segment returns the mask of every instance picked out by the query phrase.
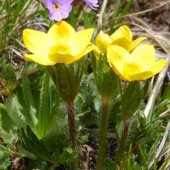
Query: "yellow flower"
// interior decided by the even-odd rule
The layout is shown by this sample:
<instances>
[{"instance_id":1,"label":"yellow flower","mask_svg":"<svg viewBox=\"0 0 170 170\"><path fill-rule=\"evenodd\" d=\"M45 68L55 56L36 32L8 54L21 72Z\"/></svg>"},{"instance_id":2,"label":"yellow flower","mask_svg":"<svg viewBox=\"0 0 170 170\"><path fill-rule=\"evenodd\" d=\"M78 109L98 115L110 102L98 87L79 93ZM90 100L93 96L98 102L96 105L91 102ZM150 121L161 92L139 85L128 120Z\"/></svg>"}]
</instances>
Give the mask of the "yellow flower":
<instances>
[{"instance_id":1,"label":"yellow flower","mask_svg":"<svg viewBox=\"0 0 170 170\"><path fill-rule=\"evenodd\" d=\"M23 41L25 45L25 47L32 53L30 54L25 54L24 57L25 59L33 61L39 64L48 66L49 65L54 65L58 63L62 63L69 64L75 62L94 49L94 47L90 42L93 31L93 29L87 29L77 32L75 31L73 27L66 22L62 21L55 24L49 29L48 33L46 33L30 29L25 29L23 32Z\"/></svg>"},{"instance_id":2,"label":"yellow flower","mask_svg":"<svg viewBox=\"0 0 170 170\"><path fill-rule=\"evenodd\" d=\"M108 45L117 45L122 47L126 49L130 52L131 51L142 41L146 39L146 37L140 37L133 41L132 40L132 33L128 26L125 25L120 27L110 36L108 35L102 31L97 35L96 40L96 44L102 54L106 53Z\"/></svg>"},{"instance_id":3,"label":"yellow flower","mask_svg":"<svg viewBox=\"0 0 170 170\"><path fill-rule=\"evenodd\" d=\"M166 64L166 60L161 59L163 60L156 61L155 54L155 50L153 46L147 44L143 44L138 46L130 53L125 49L121 47L116 45L112 45L108 47L107 52L107 58L110 66L117 75L124 80L128 81L143 80L147 79L153 76L162 70L163 68Z\"/></svg>"}]
</instances>

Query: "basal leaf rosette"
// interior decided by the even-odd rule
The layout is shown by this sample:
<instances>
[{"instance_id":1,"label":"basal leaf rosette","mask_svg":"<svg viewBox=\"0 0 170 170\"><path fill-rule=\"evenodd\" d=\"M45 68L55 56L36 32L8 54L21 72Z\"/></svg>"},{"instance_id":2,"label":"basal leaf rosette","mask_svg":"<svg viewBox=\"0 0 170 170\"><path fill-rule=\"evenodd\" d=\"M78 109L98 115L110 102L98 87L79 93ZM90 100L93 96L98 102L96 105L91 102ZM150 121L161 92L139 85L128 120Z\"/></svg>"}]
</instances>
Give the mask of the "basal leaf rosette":
<instances>
[{"instance_id":1,"label":"basal leaf rosette","mask_svg":"<svg viewBox=\"0 0 170 170\"><path fill-rule=\"evenodd\" d=\"M94 44L93 46L90 42L93 31L93 29L87 29L76 32L73 27L66 22L65 21L61 21L61 22L56 23L51 27L47 33L42 32L40 31L29 29L25 29L23 32L23 40L25 47L32 53L30 54L25 54L24 57L25 59L33 61L41 65L49 66L50 65L54 65L58 63L70 64L80 59L85 55L94 49Z\"/></svg>"},{"instance_id":2,"label":"basal leaf rosette","mask_svg":"<svg viewBox=\"0 0 170 170\"><path fill-rule=\"evenodd\" d=\"M127 81L144 80L149 78L160 72L163 69L167 62L163 59L156 61L155 49L152 45L144 44L137 46L131 53L126 49L122 47L116 45L112 45L108 47L107 52L107 58L110 66L115 73L122 79Z\"/></svg>"},{"instance_id":3,"label":"basal leaf rosette","mask_svg":"<svg viewBox=\"0 0 170 170\"><path fill-rule=\"evenodd\" d=\"M102 54L105 54L109 45L117 45L122 47L126 49L126 50L130 52L140 43L147 38L145 37L140 37L135 40L132 40L132 38L133 36L131 31L128 26L124 25L120 27L111 35L109 35L105 33L102 31L97 35L96 40L96 44Z\"/></svg>"}]
</instances>

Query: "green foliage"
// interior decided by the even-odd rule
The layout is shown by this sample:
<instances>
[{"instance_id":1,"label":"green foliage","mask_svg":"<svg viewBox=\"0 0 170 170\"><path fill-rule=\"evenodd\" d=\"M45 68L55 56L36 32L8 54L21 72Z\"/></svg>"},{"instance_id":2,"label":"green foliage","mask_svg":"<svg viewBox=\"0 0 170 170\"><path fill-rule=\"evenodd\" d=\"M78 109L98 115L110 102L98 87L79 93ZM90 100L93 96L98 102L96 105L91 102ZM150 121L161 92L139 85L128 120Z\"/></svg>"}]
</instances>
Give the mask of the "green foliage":
<instances>
[{"instance_id":1,"label":"green foliage","mask_svg":"<svg viewBox=\"0 0 170 170\"><path fill-rule=\"evenodd\" d=\"M36 92L34 88L34 94L31 88L30 81L25 75L23 78L21 90L19 88L18 93L19 96L20 94L20 98L19 100L23 107L23 114L26 120L27 124L32 129L39 139L40 139L47 135L54 124L54 116L57 114L56 109L58 102L58 97L55 92L55 88L53 83L49 76L48 72L46 72L43 76L42 84L40 88ZM51 99L53 99L53 104L51 103Z\"/></svg>"},{"instance_id":2,"label":"green foliage","mask_svg":"<svg viewBox=\"0 0 170 170\"><path fill-rule=\"evenodd\" d=\"M22 113L22 108L18 101L17 97L14 95L12 96L11 96L7 99L5 105L6 103L6 108L8 116L9 116L15 125L19 128L25 127L26 123L26 121ZM4 122L7 123L9 122Z\"/></svg>"},{"instance_id":3,"label":"green foliage","mask_svg":"<svg viewBox=\"0 0 170 170\"><path fill-rule=\"evenodd\" d=\"M132 170L147 170L151 160L154 161L153 169L167 170L170 160L165 154L169 144L169 136L160 157L156 159L155 154L164 134L165 127L168 121L170 105L170 85L158 95L153 111L151 120L145 119L142 115L147 99L148 88L150 84L149 80L140 84L135 82L129 84L121 83L122 96L117 93L118 79L109 68L105 56L97 60L93 57L87 64L83 59L78 66L72 65L57 68L58 75L52 80L48 71L44 67L29 63L25 65L21 57L24 52L21 37L22 30L26 27L45 30L51 24L47 19L47 12L37 1L29 0L0 0L0 79L0 169L8 169L11 163L11 155L14 154L18 157L31 159L27 169L33 169L38 168L42 170L59 168L61 164L65 167L72 162L77 159L77 152L70 148L66 110L64 103L60 97L65 98L68 94L75 99L75 107L78 144L83 144L87 142L93 142L93 149L96 149L98 144L96 141L98 129L98 120L100 119L101 95L115 97L112 105L109 122L109 131L115 131L117 143L121 137L123 129L122 114L123 110L123 117L129 117L133 115L130 120L130 126L122 159L123 164L116 164L113 159L107 158L105 164L107 170L119 169ZM97 21L96 16L99 10L91 12L81 5L76 7L67 20L77 29L84 28L95 27ZM108 27L104 24L108 22L104 20L103 26L108 28L108 32L112 33L115 28L122 23L124 17L128 12L132 4L132 0L128 0L124 4L119 0L115 0L114 7L113 18L114 22L110 23L110 13L105 12L109 22ZM84 75L83 72L88 65L90 69L93 65L93 72L88 70ZM55 78L58 82L58 92L53 81ZM91 134L94 141L88 141ZM64 95L60 93L68 93ZM95 83L96 78L97 86Z\"/></svg>"},{"instance_id":4,"label":"green foliage","mask_svg":"<svg viewBox=\"0 0 170 170\"><path fill-rule=\"evenodd\" d=\"M48 163L60 165L61 164L67 164L75 160L77 154L73 152L71 148L69 148L68 137L66 132L63 132L63 128L55 126L53 130L45 137L42 139L41 140L36 137L32 130L28 127L24 130L23 128L19 133L19 136L22 144L20 149L19 150L19 154L22 155L26 156L32 159L43 160L47 161ZM59 124L56 125L60 126ZM55 151L54 149L55 147Z\"/></svg>"},{"instance_id":5,"label":"green foliage","mask_svg":"<svg viewBox=\"0 0 170 170\"><path fill-rule=\"evenodd\" d=\"M1 67L0 76L1 79L0 79L2 82L3 87L4 88L0 89L0 91L4 96L8 96L12 94L13 94L14 91L18 84L18 83L15 72L12 66L8 63L7 62L6 60L0 59L1 64L2 62Z\"/></svg>"},{"instance_id":6,"label":"green foliage","mask_svg":"<svg viewBox=\"0 0 170 170\"><path fill-rule=\"evenodd\" d=\"M122 5L121 0L116 0L115 9L114 8L113 18L119 17L121 18L115 19L115 20L112 24L110 28L110 31L108 32L113 33L113 30L114 32L116 26L120 24L121 24L124 19L124 16L127 14L133 3L133 0L128 0L126 4L123 8L122 10Z\"/></svg>"},{"instance_id":7,"label":"green foliage","mask_svg":"<svg viewBox=\"0 0 170 170\"><path fill-rule=\"evenodd\" d=\"M6 106L4 104L0 103L0 129L6 132L9 132L11 128L12 130L14 126L14 125L11 119L8 115L6 110Z\"/></svg>"},{"instance_id":8,"label":"green foliage","mask_svg":"<svg viewBox=\"0 0 170 170\"><path fill-rule=\"evenodd\" d=\"M38 122L36 115L37 110L36 110L33 96L31 91L30 84L29 80L26 75L23 75L22 82L22 96L23 104L24 108L23 113L25 116L27 121L27 125L28 124L34 129L36 125Z\"/></svg>"},{"instance_id":9,"label":"green foliage","mask_svg":"<svg viewBox=\"0 0 170 170\"><path fill-rule=\"evenodd\" d=\"M165 169L169 168L170 161L170 157L169 159L168 157L159 169L160 170L167 170Z\"/></svg>"},{"instance_id":10,"label":"green foliage","mask_svg":"<svg viewBox=\"0 0 170 170\"><path fill-rule=\"evenodd\" d=\"M56 64L57 65L48 68L49 71L52 76L54 82L56 86L58 92L61 97L65 102L71 100L75 99L76 96L78 92L82 75L83 71L83 64L81 60L77 65ZM63 76L60 76L61 75Z\"/></svg>"},{"instance_id":11,"label":"green foliage","mask_svg":"<svg viewBox=\"0 0 170 170\"><path fill-rule=\"evenodd\" d=\"M162 115L164 116L162 117L166 117L168 115L168 111L170 108L170 84L165 90L165 91L162 95L158 100L159 104L155 107L156 113L156 115L159 115L163 113L164 112L166 113Z\"/></svg>"},{"instance_id":12,"label":"green foliage","mask_svg":"<svg viewBox=\"0 0 170 170\"><path fill-rule=\"evenodd\" d=\"M50 112L49 108L50 108L49 104L50 104L49 92L50 78L49 74L47 73L44 78L43 84L40 90L40 100L39 104L38 115L37 114L38 120L39 120L36 128L37 130L37 134L39 134L39 138L41 138L48 133L48 132L50 128L50 124L47 122L51 122L51 118L48 116Z\"/></svg>"},{"instance_id":13,"label":"green foliage","mask_svg":"<svg viewBox=\"0 0 170 170\"><path fill-rule=\"evenodd\" d=\"M90 13L85 12L87 13L83 13L83 21L82 21L84 26L87 28L95 28L95 26L94 19L95 19L94 16L96 16L91 14L93 13L89 12Z\"/></svg>"},{"instance_id":14,"label":"green foliage","mask_svg":"<svg viewBox=\"0 0 170 170\"><path fill-rule=\"evenodd\" d=\"M93 74L83 75L80 91L77 96L75 100L75 112L77 113L78 121L80 122L80 126L86 127L95 126L97 127L97 121L99 116L100 104L100 99L98 91L96 88L94 76Z\"/></svg>"},{"instance_id":15,"label":"green foliage","mask_svg":"<svg viewBox=\"0 0 170 170\"><path fill-rule=\"evenodd\" d=\"M11 152L9 149L4 146L0 145L0 169L3 170L7 169L8 167L11 163L9 156L10 156Z\"/></svg>"},{"instance_id":16,"label":"green foliage","mask_svg":"<svg viewBox=\"0 0 170 170\"><path fill-rule=\"evenodd\" d=\"M94 75L96 82L97 87L99 92L102 97L110 99L111 98L116 95L117 90L118 86L118 78L113 72L108 65L106 59L108 58L105 56L101 57L97 60L94 56L92 59L93 72L94 70ZM109 84L109 88L108 86Z\"/></svg>"},{"instance_id":17,"label":"green foliage","mask_svg":"<svg viewBox=\"0 0 170 170\"><path fill-rule=\"evenodd\" d=\"M16 89L14 94L8 97L5 103L0 105L0 126L3 130L7 132L13 129L18 129L18 133L21 144L19 150L18 155L22 156L26 156L32 159L44 160L50 163L54 164L67 164L71 162L76 159L77 153L71 151L69 147L69 143L67 131L67 119L65 116L65 108L63 107L63 103L59 102L60 100L56 92L56 89L47 71L45 74L39 74L33 77L39 80L39 85L33 81L29 81L33 78L27 76L27 70L24 75L20 85ZM5 138L6 133L1 135ZM38 88L33 88L38 85Z\"/></svg>"},{"instance_id":18,"label":"green foliage","mask_svg":"<svg viewBox=\"0 0 170 170\"><path fill-rule=\"evenodd\" d=\"M122 112L123 120L129 119L129 117L131 117L135 112L138 108L141 102L141 95L140 82L134 81L136 82L130 82L124 90L122 96Z\"/></svg>"},{"instance_id":19,"label":"green foliage","mask_svg":"<svg viewBox=\"0 0 170 170\"><path fill-rule=\"evenodd\" d=\"M86 28L95 28L96 24L97 24L95 18L96 16L96 12L93 11L89 11L84 7L80 5L81 6L76 6L74 7L75 9L71 11L71 12L67 20L68 20L69 23L75 28L80 25L82 25Z\"/></svg>"},{"instance_id":20,"label":"green foliage","mask_svg":"<svg viewBox=\"0 0 170 170\"><path fill-rule=\"evenodd\" d=\"M163 99L161 100L167 100L165 99L169 100L170 98L170 84L166 89L164 93L161 98Z\"/></svg>"},{"instance_id":21,"label":"green foliage","mask_svg":"<svg viewBox=\"0 0 170 170\"><path fill-rule=\"evenodd\" d=\"M38 139L29 127L25 128L27 129L21 129L19 133L20 141L21 139L22 146L25 150L31 152L31 154L34 154L34 157L37 158L41 159L48 160L47 153L47 152L43 143L40 139L39 141Z\"/></svg>"},{"instance_id":22,"label":"green foliage","mask_svg":"<svg viewBox=\"0 0 170 170\"><path fill-rule=\"evenodd\" d=\"M1 32L0 33L0 52L7 46L12 39L12 38L16 36L16 32L15 32L20 26L21 22L24 22L26 18L24 18L24 15L27 9L30 5L32 2L32 0L27 0L29 1L23 0L22 2L18 0L13 1L13 4L11 0L5 0L2 2L0 2L0 7L1 5L0 12L3 17L1 17L1 23L2 23L0 27Z\"/></svg>"}]
</instances>

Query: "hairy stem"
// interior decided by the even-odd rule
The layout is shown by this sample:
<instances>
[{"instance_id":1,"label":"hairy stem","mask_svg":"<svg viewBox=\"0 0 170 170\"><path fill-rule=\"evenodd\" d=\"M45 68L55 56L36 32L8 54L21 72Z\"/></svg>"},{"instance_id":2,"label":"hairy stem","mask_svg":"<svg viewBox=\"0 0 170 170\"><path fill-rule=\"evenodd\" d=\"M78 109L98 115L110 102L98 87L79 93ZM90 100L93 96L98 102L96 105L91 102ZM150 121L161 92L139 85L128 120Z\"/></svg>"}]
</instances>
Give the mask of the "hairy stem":
<instances>
[{"instance_id":1,"label":"hairy stem","mask_svg":"<svg viewBox=\"0 0 170 170\"><path fill-rule=\"evenodd\" d=\"M76 149L77 147L76 138L76 134L75 121L74 108L74 104L73 100L68 100L66 103L67 108L68 120L69 131L70 141L71 147L73 150L74 151L78 150ZM74 170L78 170L78 162L79 161L75 160L72 165L71 169Z\"/></svg>"},{"instance_id":2,"label":"hairy stem","mask_svg":"<svg viewBox=\"0 0 170 170\"><path fill-rule=\"evenodd\" d=\"M124 128L123 133L121 137L119 146L116 157L115 158L115 159L117 163L121 163L122 157L124 151L126 139L128 135L129 126L129 122L130 121L126 120L124 122Z\"/></svg>"},{"instance_id":3,"label":"hairy stem","mask_svg":"<svg viewBox=\"0 0 170 170\"><path fill-rule=\"evenodd\" d=\"M107 132L109 117L109 113L110 109L111 99L108 99L102 98L101 110L100 123L99 140L99 149L97 161L97 170L102 170L104 169L104 165L106 148L107 136Z\"/></svg>"}]
</instances>

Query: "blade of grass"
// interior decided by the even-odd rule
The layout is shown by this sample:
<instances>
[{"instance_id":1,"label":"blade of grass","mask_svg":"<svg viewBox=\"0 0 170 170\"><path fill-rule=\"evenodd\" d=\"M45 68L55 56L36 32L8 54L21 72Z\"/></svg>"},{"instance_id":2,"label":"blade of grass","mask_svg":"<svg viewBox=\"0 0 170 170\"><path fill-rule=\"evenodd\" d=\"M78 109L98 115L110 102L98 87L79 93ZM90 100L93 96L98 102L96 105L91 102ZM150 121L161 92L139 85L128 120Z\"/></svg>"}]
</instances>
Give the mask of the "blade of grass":
<instances>
[{"instance_id":1,"label":"blade of grass","mask_svg":"<svg viewBox=\"0 0 170 170\"><path fill-rule=\"evenodd\" d=\"M154 165L153 170L157 170L157 164L156 153L154 156Z\"/></svg>"},{"instance_id":2,"label":"blade of grass","mask_svg":"<svg viewBox=\"0 0 170 170\"><path fill-rule=\"evenodd\" d=\"M139 149L141 156L142 157L145 168L148 169L147 160L146 156L142 149L140 145L139 144Z\"/></svg>"},{"instance_id":3,"label":"blade of grass","mask_svg":"<svg viewBox=\"0 0 170 170\"><path fill-rule=\"evenodd\" d=\"M170 157L168 158L167 159L162 165L159 170L167 170L167 169L170 165Z\"/></svg>"},{"instance_id":4,"label":"blade of grass","mask_svg":"<svg viewBox=\"0 0 170 170\"><path fill-rule=\"evenodd\" d=\"M121 14L121 16L125 16L129 10L132 5L132 2L134 1L130 0L129 0L126 5ZM116 20L114 24L115 25L119 25L124 19L125 18L121 18L117 20Z\"/></svg>"},{"instance_id":5,"label":"blade of grass","mask_svg":"<svg viewBox=\"0 0 170 170\"><path fill-rule=\"evenodd\" d=\"M121 0L117 0L116 3L113 16L114 17L118 16L120 8L121 2Z\"/></svg>"},{"instance_id":6,"label":"blade of grass","mask_svg":"<svg viewBox=\"0 0 170 170\"><path fill-rule=\"evenodd\" d=\"M119 18L115 20L111 26L110 32L111 34L114 30L115 26L119 25L124 19L124 17L127 13L132 5L132 2L134 1L130 0L129 0L121 13L121 18ZM116 19L117 17L119 14L120 8L120 4L121 6L120 0L117 0L115 7L115 10L113 16L114 20L116 16Z\"/></svg>"}]
</instances>

